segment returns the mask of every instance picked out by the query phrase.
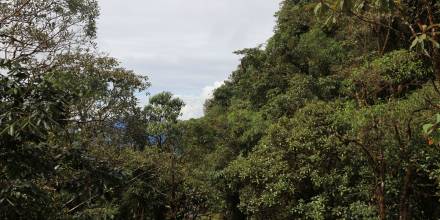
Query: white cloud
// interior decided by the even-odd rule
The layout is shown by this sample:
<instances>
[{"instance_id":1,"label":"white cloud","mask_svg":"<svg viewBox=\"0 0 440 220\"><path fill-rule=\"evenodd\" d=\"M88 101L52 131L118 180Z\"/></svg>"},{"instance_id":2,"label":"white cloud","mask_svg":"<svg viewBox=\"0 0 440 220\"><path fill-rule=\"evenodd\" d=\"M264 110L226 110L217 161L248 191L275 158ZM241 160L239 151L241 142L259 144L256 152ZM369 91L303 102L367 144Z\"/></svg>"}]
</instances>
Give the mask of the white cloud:
<instances>
[{"instance_id":1,"label":"white cloud","mask_svg":"<svg viewBox=\"0 0 440 220\"><path fill-rule=\"evenodd\" d=\"M98 24L98 45L101 50L122 61L124 67L134 70L136 73L149 75L152 85L150 92L155 94L161 91L169 91L181 96L199 97L204 86L223 80L236 68L239 58L231 52L244 48L254 47L266 41L273 33L274 19L273 15L278 9L280 0L147 0L99 0L101 14Z\"/></svg>"},{"instance_id":2,"label":"white cloud","mask_svg":"<svg viewBox=\"0 0 440 220\"><path fill-rule=\"evenodd\" d=\"M224 81L217 81L211 86L207 86L203 88L201 97L202 97L203 100L210 99L214 96L213 95L214 90L218 88L224 84Z\"/></svg>"},{"instance_id":3,"label":"white cloud","mask_svg":"<svg viewBox=\"0 0 440 220\"><path fill-rule=\"evenodd\" d=\"M185 106L182 110L182 114L181 119L186 120L194 118L199 118L203 116L204 112L204 105L205 101L212 98L214 90L218 88L224 84L224 81L216 81L213 85L209 85L204 87L200 93L200 94L192 96L190 95L174 95L181 99L185 102ZM148 104L148 100L150 96L146 96L145 94L138 93L137 96L139 99L139 107L143 107Z\"/></svg>"},{"instance_id":4,"label":"white cloud","mask_svg":"<svg viewBox=\"0 0 440 220\"><path fill-rule=\"evenodd\" d=\"M182 119L185 120L193 118L198 118L203 116L203 110L204 104L206 100L212 98L214 90L223 85L225 83L221 81L218 81L213 84L214 85L206 86L202 89L201 95L197 96L177 96L180 98L184 101L186 105L185 106L182 110Z\"/></svg>"},{"instance_id":5,"label":"white cloud","mask_svg":"<svg viewBox=\"0 0 440 220\"><path fill-rule=\"evenodd\" d=\"M235 69L239 62L239 57L231 52L244 48L254 47L265 42L273 34L274 14L278 9L281 0L149 0L99 0L101 14L98 24L98 43L99 49L120 60L124 67L149 77L152 86L148 91L153 95L163 91L169 91L184 100L186 104L182 119L197 118L203 116L203 105L206 99L210 98L214 89L221 85L223 80ZM148 97L138 94L141 106L146 105Z\"/></svg>"}]
</instances>

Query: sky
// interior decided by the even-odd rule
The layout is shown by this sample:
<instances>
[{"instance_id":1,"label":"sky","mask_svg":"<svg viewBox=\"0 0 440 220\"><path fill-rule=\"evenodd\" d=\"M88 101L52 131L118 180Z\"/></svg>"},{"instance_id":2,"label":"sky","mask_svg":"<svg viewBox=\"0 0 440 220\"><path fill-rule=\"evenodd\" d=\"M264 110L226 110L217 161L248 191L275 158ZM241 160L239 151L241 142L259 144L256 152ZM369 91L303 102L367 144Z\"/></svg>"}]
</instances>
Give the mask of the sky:
<instances>
[{"instance_id":1,"label":"sky","mask_svg":"<svg viewBox=\"0 0 440 220\"><path fill-rule=\"evenodd\" d=\"M152 86L148 91L153 95L162 91L169 91L185 101L186 105L182 111L182 119L197 118L203 116L203 104L206 99L211 97L214 89L221 86L223 82L238 65L240 57L232 52L245 48L255 47L266 42L273 33L275 22L274 14L278 9L281 0L123 0L99 0L101 15L98 21L98 46L101 51L120 60L123 66L140 74L148 76ZM141 105L147 104L147 97L139 95Z\"/></svg>"}]
</instances>

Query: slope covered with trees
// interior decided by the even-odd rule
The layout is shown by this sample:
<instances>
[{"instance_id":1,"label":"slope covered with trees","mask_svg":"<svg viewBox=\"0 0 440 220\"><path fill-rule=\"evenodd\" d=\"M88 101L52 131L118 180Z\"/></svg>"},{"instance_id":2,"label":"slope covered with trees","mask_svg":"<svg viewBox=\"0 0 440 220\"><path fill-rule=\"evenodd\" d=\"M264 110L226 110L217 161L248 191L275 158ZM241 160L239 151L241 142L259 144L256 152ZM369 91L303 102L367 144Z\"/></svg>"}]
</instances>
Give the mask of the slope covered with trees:
<instances>
[{"instance_id":1,"label":"slope covered with trees","mask_svg":"<svg viewBox=\"0 0 440 220\"><path fill-rule=\"evenodd\" d=\"M147 78L125 69L113 58L101 55L95 47L95 20L100 14L95 0L33 0L29 1L5 1L0 4L0 155L0 219L323 219L440 219L440 84L440 0L285 0L281 3L273 36L261 47L243 49L236 52L241 58L240 65L206 103L204 117L185 121L178 120L184 102L167 92L152 96L146 106L138 107L136 93L145 93L150 84Z\"/></svg>"}]
</instances>

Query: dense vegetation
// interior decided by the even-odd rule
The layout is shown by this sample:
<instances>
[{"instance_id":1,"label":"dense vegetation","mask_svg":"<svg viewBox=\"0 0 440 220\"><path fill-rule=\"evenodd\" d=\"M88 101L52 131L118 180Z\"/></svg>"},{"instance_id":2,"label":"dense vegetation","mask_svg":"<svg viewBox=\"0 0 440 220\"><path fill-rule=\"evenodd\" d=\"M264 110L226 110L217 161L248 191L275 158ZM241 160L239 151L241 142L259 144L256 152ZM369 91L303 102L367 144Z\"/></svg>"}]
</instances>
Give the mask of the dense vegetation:
<instances>
[{"instance_id":1,"label":"dense vegetation","mask_svg":"<svg viewBox=\"0 0 440 220\"><path fill-rule=\"evenodd\" d=\"M440 219L440 65L440 0L284 0L278 13L274 35L263 46L236 51L242 57L240 65L206 103L204 117L187 121L178 120L184 102L167 92L152 96L147 106L138 107L137 92L146 93L150 84L147 78L125 69L113 58L102 55L97 51L94 41L99 12L96 0L7 0L0 3L0 219L277 219Z\"/></svg>"}]
</instances>

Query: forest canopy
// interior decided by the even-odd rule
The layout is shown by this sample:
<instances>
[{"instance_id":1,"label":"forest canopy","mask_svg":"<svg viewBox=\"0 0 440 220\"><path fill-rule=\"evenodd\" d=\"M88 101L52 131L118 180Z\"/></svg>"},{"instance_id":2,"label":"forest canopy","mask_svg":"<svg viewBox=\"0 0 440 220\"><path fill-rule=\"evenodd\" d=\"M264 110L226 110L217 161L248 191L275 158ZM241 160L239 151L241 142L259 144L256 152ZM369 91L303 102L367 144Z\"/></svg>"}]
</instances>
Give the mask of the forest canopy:
<instances>
[{"instance_id":1,"label":"forest canopy","mask_svg":"<svg viewBox=\"0 0 440 220\"><path fill-rule=\"evenodd\" d=\"M440 0L283 0L275 16L277 20L272 37L260 47L237 49L242 61L205 104L205 115L200 119L180 120L185 103L168 91L153 95L145 106L139 106L138 93L148 94L150 83L148 77L124 68L117 59L102 54L96 46L96 19L100 16L97 0L7 0L0 3L0 219L268 219L440 219Z\"/></svg>"}]
</instances>

